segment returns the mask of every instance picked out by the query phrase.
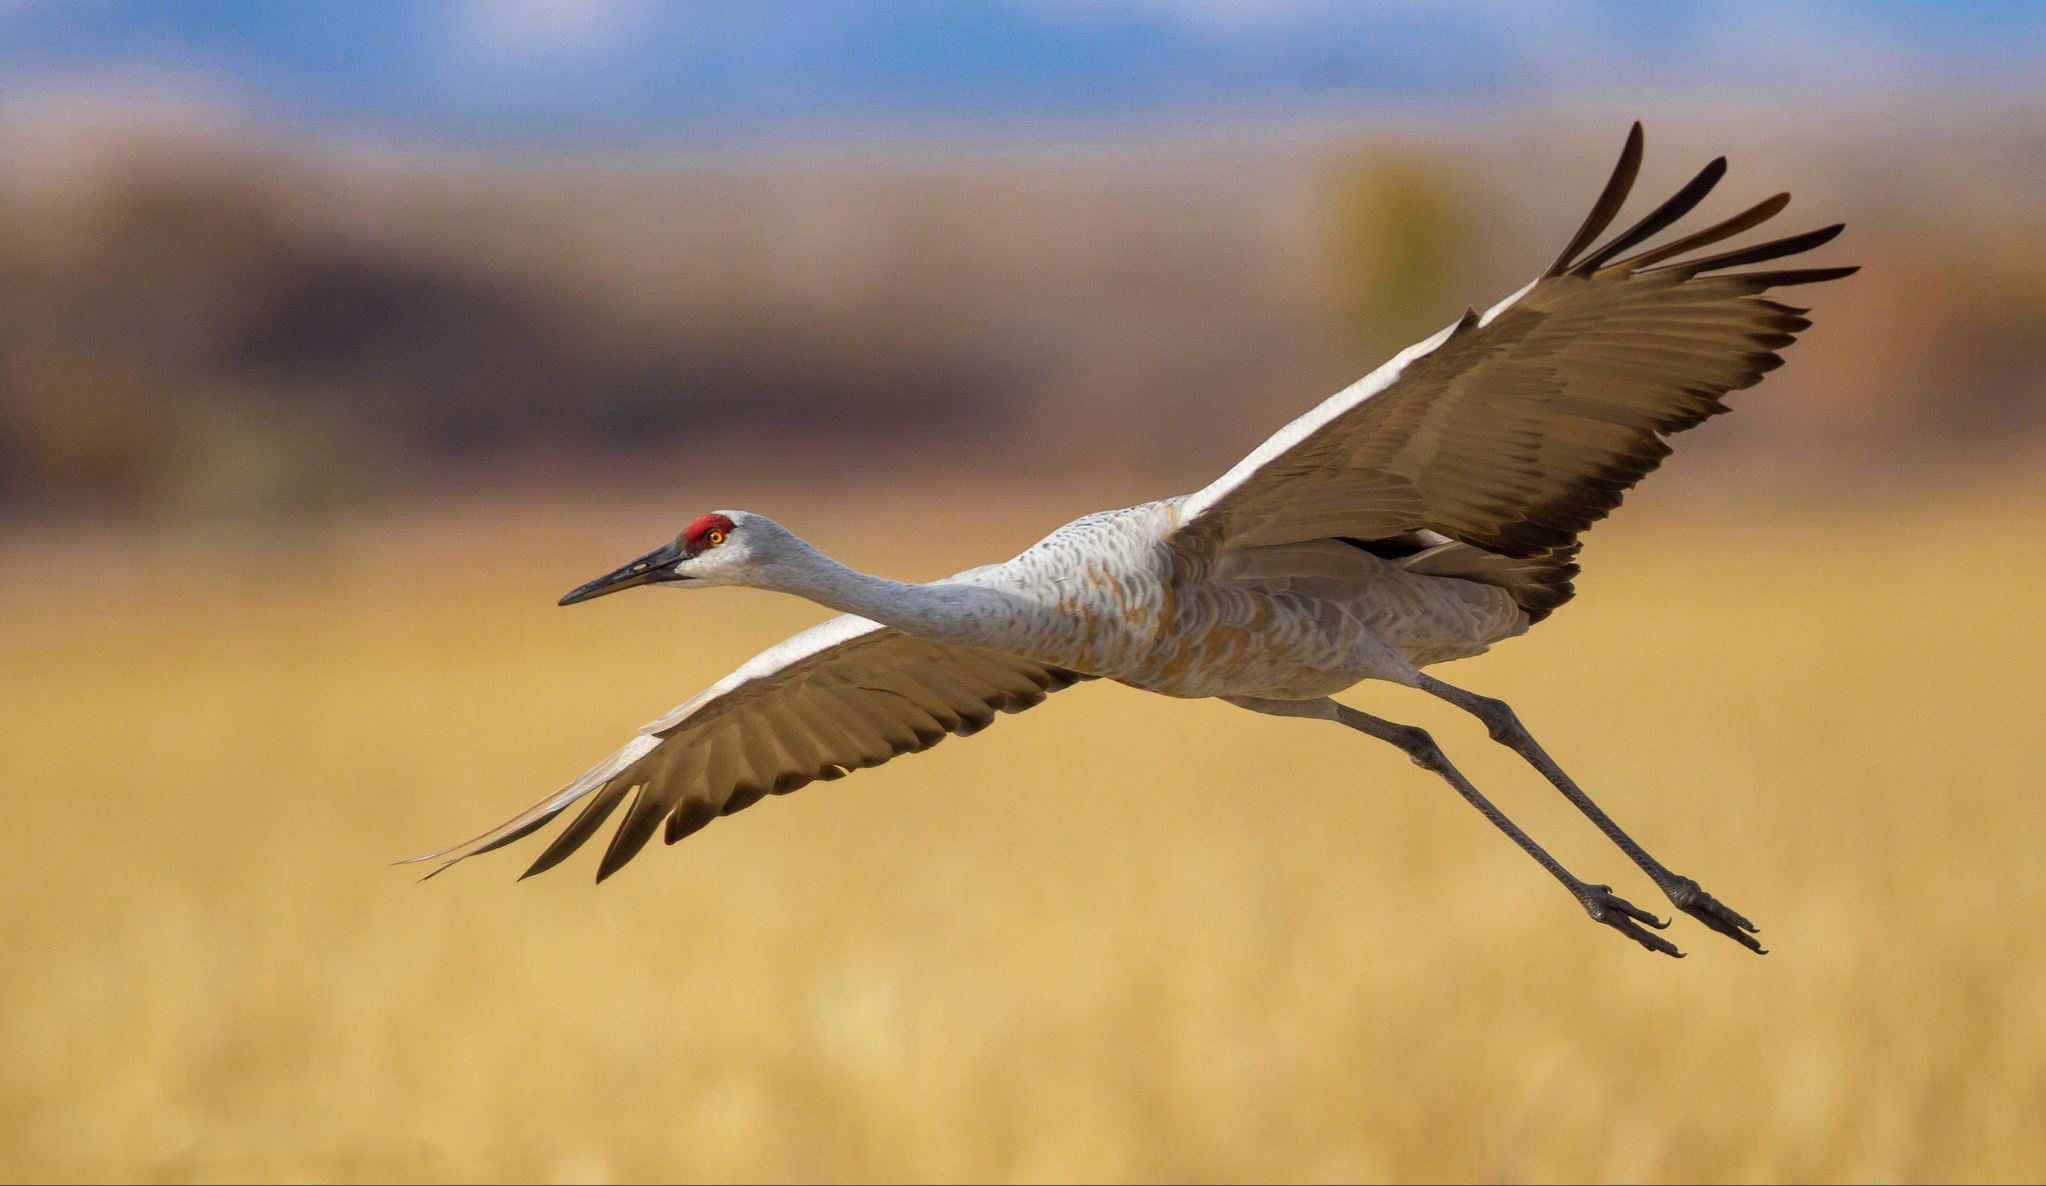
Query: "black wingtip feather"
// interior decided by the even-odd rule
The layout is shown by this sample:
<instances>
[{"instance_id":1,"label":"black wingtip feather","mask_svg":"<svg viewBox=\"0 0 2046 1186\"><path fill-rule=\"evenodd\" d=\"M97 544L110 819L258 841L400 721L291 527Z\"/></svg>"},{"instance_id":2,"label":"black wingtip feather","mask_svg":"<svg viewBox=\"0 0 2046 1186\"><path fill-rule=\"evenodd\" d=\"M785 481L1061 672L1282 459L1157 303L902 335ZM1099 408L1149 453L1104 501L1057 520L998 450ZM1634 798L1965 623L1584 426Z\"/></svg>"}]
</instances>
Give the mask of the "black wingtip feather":
<instances>
[{"instance_id":1,"label":"black wingtip feather","mask_svg":"<svg viewBox=\"0 0 2046 1186\"><path fill-rule=\"evenodd\" d=\"M1724 176L1727 170L1727 159L1722 155L1711 162L1674 195L1641 220L1573 268L1574 274L1587 277L1615 257L1659 232L1689 213L1706 197Z\"/></svg>"},{"instance_id":2,"label":"black wingtip feather","mask_svg":"<svg viewBox=\"0 0 2046 1186\"><path fill-rule=\"evenodd\" d=\"M1769 288L1823 282L1848 277L1861 270L1859 265L1784 270L1767 272L1736 274L1736 278L1754 284L1757 290Z\"/></svg>"},{"instance_id":3,"label":"black wingtip feather","mask_svg":"<svg viewBox=\"0 0 2046 1186\"><path fill-rule=\"evenodd\" d=\"M496 850L523 838L555 819L567 805L545 813L526 824L462 855L462 859Z\"/></svg>"},{"instance_id":4,"label":"black wingtip feather","mask_svg":"<svg viewBox=\"0 0 2046 1186\"><path fill-rule=\"evenodd\" d=\"M1637 177L1643 154L1644 134L1641 122L1637 120L1632 125L1619 161L1585 221L1544 275L1560 276L1569 270L1573 260L1605 231L1624 204Z\"/></svg>"},{"instance_id":5,"label":"black wingtip feather","mask_svg":"<svg viewBox=\"0 0 2046 1186\"><path fill-rule=\"evenodd\" d=\"M1780 192L1725 220L1687 236L1620 261L1616 266L1639 269L1724 240L1766 222L1781 212L1789 203L1791 196L1788 192Z\"/></svg>"},{"instance_id":6,"label":"black wingtip feather","mask_svg":"<svg viewBox=\"0 0 2046 1186\"><path fill-rule=\"evenodd\" d=\"M650 784L642 784L637 788L631 805L611 840L600 862L597 879L600 883L635 857L646 845L669 812L669 806Z\"/></svg>"},{"instance_id":7,"label":"black wingtip feather","mask_svg":"<svg viewBox=\"0 0 2046 1186\"><path fill-rule=\"evenodd\" d=\"M599 829L624 798L629 786L614 780L599 788L581 811L550 844L521 876L522 880L552 868L573 853Z\"/></svg>"},{"instance_id":8,"label":"black wingtip feather","mask_svg":"<svg viewBox=\"0 0 2046 1186\"><path fill-rule=\"evenodd\" d=\"M1704 258L1684 261L1666 266L1673 269L1680 269L1688 276L1772 260L1812 250L1833 240L1844 230L1844 223L1837 224Z\"/></svg>"}]
</instances>

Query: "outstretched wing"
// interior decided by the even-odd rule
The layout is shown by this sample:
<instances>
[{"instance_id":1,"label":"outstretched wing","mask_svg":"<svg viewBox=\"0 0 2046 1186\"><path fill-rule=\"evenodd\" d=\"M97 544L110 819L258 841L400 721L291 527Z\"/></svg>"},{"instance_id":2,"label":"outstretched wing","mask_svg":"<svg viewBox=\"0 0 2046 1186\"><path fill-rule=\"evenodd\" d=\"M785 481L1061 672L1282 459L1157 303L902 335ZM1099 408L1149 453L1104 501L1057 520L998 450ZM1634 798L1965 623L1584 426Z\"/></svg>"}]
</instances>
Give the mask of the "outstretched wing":
<instances>
[{"instance_id":1,"label":"outstretched wing","mask_svg":"<svg viewBox=\"0 0 2046 1186\"><path fill-rule=\"evenodd\" d=\"M842 616L785 640L640 731L641 735L560 791L520 815L463 844L412 861L441 861L437 873L460 860L512 843L540 828L579 800L589 801L523 875L530 876L554 866L590 839L630 794L632 800L599 865L599 882L637 855L665 819L665 842L672 844L714 819L817 780L829 780L935 744L948 734L968 735L988 725L998 712L1017 712L1086 677L1017 656L919 639L859 617Z\"/></svg>"},{"instance_id":2,"label":"outstretched wing","mask_svg":"<svg viewBox=\"0 0 2046 1186\"><path fill-rule=\"evenodd\" d=\"M1725 173L1724 157L1714 161L1676 195L1606 245L1586 251L1617 215L1639 170L1643 132L1636 122L1615 171L1585 223L1546 273L1482 316L1471 312L1287 426L1182 507L1181 538L1251 546L1333 537L1377 539L1424 527L1494 552L1526 557L1568 547L1671 451L1663 439L1726 409L1720 397L1753 384L1782 362L1777 352L1809 325L1802 310L1762 296L1772 288L1845 277L1857 268L1835 267L1731 273L1725 270L1802 253L1834 238L1840 225L1700 258L1685 256L1765 222L1789 202L1781 193L1717 225L1622 259L1696 206Z\"/></svg>"}]
</instances>

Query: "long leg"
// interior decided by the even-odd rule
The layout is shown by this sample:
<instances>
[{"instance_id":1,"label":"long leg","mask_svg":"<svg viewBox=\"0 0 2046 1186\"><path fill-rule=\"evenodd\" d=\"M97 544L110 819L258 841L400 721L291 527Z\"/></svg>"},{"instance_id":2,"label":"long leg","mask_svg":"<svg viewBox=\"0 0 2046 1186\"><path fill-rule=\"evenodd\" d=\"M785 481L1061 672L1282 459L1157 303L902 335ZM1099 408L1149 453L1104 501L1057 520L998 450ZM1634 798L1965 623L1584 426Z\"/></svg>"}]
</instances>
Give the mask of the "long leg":
<instances>
[{"instance_id":1,"label":"long leg","mask_svg":"<svg viewBox=\"0 0 2046 1186\"><path fill-rule=\"evenodd\" d=\"M1613 928L1649 949L1680 958L1684 954L1668 941L1641 928L1637 922L1660 929L1669 924L1611 893L1610 886L1588 884L1578 879L1519 828L1456 769L1427 732L1357 711L1327 698L1305 701L1284 701L1232 696L1225 699L1241 707L1272 715L1332 720L1389 743L1403 751L1418 765L1437 774L1569 890L1592 919Z\"/></svg>"},{"instance_id":2,"label":"long leg","mask_svg":"<svg viewBox=\"0 0 2046 1186\"><path fill-rule=\"evenodd\" d=\"M1477 716L1486 725L1491 737L1512 749L1532 765L1645 872L1678 909L1758 953L1765 952L1753 935L1759 932L1751 922L1704 891L1696 881L1672 872L1643 849L1567 776L1525 728L1506 702L1474 694L1418 672L1415 686Z\"/></svg>"}]
</instances>

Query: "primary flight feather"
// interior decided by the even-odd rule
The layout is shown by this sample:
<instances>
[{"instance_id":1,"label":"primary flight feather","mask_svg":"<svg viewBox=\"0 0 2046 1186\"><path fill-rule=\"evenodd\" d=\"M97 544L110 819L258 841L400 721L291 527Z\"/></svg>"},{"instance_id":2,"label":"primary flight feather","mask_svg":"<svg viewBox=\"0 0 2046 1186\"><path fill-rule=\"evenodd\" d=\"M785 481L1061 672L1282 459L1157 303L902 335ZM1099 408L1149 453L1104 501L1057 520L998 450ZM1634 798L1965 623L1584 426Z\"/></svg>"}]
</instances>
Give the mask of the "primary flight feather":
<instances>
[{"instance_id":1,"label":"primary flight feather","mask_svg":"<svg viewBox=\"0 0 2046 1186\"><path fill-rule=\"evenodd\" d=\"M1671 451L1664 439L1724 410L1723 395L1756 384L1809 321L1769 291L1848 276L1852 266L1738 270L1804 253L1834 238L1839 224L1706 256L1696 253L1764 223L1788 204L1784 193L1656 247L1644 245L1698 206L1726 172L1723 157L1627 229L1594 248L1621 211L1640 167L1643 139L1638 122L1590 214L1549 269L1482 315L1474 310L1297 419L1200 492L1077 519L1011 560L924 585L892 581L846 569L767 518L736 510L700 515L671 542L563 597L564 605L638 585L743 585L795 593L846 614L776 645L643 730L639 737L533 808L471 841L421 859L452 863L515 842L582 804L526 873L552 868L624 810L597 868L602 881L662 833L668 844L757 801L963 735L1092 677L1178 697L1217 697L1261 713L1334 721L1390 743L1442 778L1563 884L1591 917L1656 952L1682 954L1658 933L1668 923L1566 870L1469 783L1425 732L1340 705L1330 695L1370 678L1427 691L1476 715L1599 826L1683 912L1758 952L1754 925L1635 844L1551 759L1503 702L1453 687L1421 670L1522 633L1571 597L1580 535Z\"/></svg>"}]
</instances>

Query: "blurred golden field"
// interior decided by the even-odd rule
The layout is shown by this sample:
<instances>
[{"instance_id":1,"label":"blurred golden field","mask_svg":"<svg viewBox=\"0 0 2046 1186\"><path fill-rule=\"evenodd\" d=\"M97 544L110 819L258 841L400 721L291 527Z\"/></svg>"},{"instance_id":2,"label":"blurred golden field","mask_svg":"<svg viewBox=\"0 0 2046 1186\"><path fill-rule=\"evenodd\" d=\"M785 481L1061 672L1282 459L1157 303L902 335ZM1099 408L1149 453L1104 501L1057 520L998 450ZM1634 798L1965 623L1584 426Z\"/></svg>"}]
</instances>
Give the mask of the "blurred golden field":
<instances>
[{"instance_id":1,"label":"blurred golden field","mask_svg":"<svg viewBox=\"0 0 2046 1186\"><path fill-rule=\"evenodd\" d=\"M745 591L632 595L565 612L552 597L642 548L695 507L468 508L289 529L13 532L0 543L0 648L9 658L0 736L13 804L5 864L8 957L0 984L0 1173L9 1179L880 1179L2027 1180L2046 1174L2046 825L2037 760L2046 636L2039 627L2041 491L1984 476L1965 488L1853 512L1777 493L1681 498L1654 485L1591 537L1581 598L1533 635L1443 674L1512 701L1550 750L1649 847L1764 925L1765 959L1680 920L1681 963L1652 957L1599 927L1452 794L1387 748L1339 729L1086 685L972 739L755 807L592 888L593 856L521 885L519 854L481 859L425 886L384 862L469 835L547 792L651 718L819 611ZM852 564L925 578L997 555L1088 504L969 514L908 494L742 503L779 516ZM1465 769L1574 869L1659 908L1645 879L1475 724L1408 692L1363 687L1352 702L1431 727Z\"/></svg>"}]
</instances>

